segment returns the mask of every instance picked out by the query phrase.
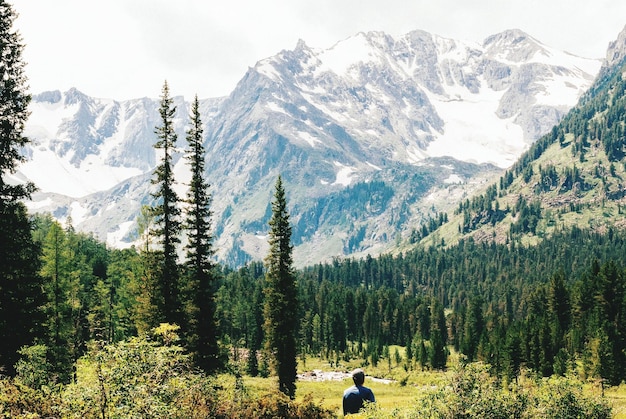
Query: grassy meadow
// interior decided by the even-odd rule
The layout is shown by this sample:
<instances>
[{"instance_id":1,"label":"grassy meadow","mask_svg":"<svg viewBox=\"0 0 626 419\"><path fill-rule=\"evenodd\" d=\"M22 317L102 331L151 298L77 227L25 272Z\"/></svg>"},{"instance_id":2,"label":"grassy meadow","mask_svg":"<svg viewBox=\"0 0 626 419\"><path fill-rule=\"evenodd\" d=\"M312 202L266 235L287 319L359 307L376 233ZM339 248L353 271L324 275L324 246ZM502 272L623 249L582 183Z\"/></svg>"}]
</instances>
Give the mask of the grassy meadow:
<instances>
[{"instance_id":1,"label":"grassy meadow","mask_svg":"<svg viewBox=\"0 0 626 419\"><path fill-rule=\"evenodd\" d=\"M244 418L328 419L342 417L342 397L344 390L353 384L348 372L361 366L367 374L365 385L373 390L377 402L352 418L371 419L503 418L533 419L537 418L590 419L626 418L626 385L602 389L599 381L585 381L575 372L565 377L538 378L532 371L522 369L516 382L502 382L490 374L490 366L479 362L463 363L456 353L450 354L446 371L422 370L419 365L407 364L403 348L392 346L387 353L375 366L363 359L333 360L314 358L299 361L298 372L302 378L298 380L295 401L278 392L276 377L252 377L242 374L247 361L241 357L230 362L229 371L216 376L206 376L186 367L186 357L180 347L158 345L143 339L135 339L129 342L123 342L78 360L76 383L52 388L47 385L37 385L37 379L43 377L32 364L24 365L19 378L0 380L0 417L31 418L56 417L107 418L144 417L180 419L209 417L225 419ZM313 372L317 378L323 373L329 373L337 379L314 381Z\"/></svg>"},{"instance_id":2,"label":"grassy meadow","mask_svg":"<svg viewBox=\"0 0 626 419\"><path fill-rule=\"evenodd\" d=\"M440 372L422 372L412 371L409 375L403 368L394 366L392 370L392 376L400 380L408 377L410 381L405 384L395 381L389 384L372 379L371 375L378 377L388 377L389 370L380 366L376 368L364 367L367 375L365 385L374 391L377 402L377 408L391 412L395 409L413 406L422 389L435 385L443 379L444 373ZM315 381L311 380L297 380L297 386L296 401L303 401L309 399L325 408L334 411L338 417L342 417L342 396L345 389L353 385L351 378L348 377L342 380ZM256 394L260 396L267 392L275 386L275 377L266 378L243 376L243 383L245 390L251 395ZM299 373L316 370L327 371L342 371L347 372L361 365L349 363L340 364L338 368L332 367L328 361L317 359L308 359L305 371L300 364Z\"/></svg>"},{"instance_id":3,"label":"grassy meadow","mask_svg":"<svg viewBox=\"0 0 626 419\"><path fill-rule=\"evenodd\" d=\"M459 366L458 356L451 354L448 371L422 371L419 365L407 366L403 361L399 363L383 358L376 367L365 364L364 360L339 361L338 365L334 362L318 358L307 358L305 362L299 361L298 374L315 371L330 372L334 371L346 373L357 367L363 368L367 374L365 386L371 388L375 395L377 403L373 411L351 416L355 418L417 418L416 413L432 405L432 401L426 402L428 395L432 395L439 389L450 387ZM350 376L342 379L324 380L298 379L297 384L296 402L310 401L334 412L337 417L342 417L342 395L344 390L353 384ZM626 385L602 389L598 382L587 382L575 380L575 387L579 387L585 398L600 398L604 393L604 399L612 409L613 417L626 419ZM240 385L247 396L260 397L270 393L275 387L275 378L250 377L243 375ZM546 401L554 395L550 392L560 392L562 387L554 386L537 387L531 377L521 377L518 391L525 392L538 391ZM237 385L232 375L223 375L220 381L233 387ZM487 388L493 381L485 378L484 384ZM404 356L404 348L398 347L400 355ZM390 347L390 353L394 353L396 347ZM377 380L378 377L392 381Z\"/></svg>"}]
</instances>

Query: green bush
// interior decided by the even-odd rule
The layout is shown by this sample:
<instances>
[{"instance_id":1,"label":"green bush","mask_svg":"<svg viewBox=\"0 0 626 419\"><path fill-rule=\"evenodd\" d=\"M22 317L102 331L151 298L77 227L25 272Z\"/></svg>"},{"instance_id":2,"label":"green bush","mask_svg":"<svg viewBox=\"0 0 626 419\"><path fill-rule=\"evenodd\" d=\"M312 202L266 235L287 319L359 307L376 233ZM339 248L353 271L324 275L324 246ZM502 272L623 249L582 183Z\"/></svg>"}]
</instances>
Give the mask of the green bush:
<instances>
[{"instance_id":1,"label":"green bush","mask_svg":"<svg viewBox=\"0 0 626 419\"><path fill-rule=\"evenodd\" d=\"M503 389L498 379L489 374L489 366L479 363L472 363L467 365L460 365L452 374L448 383L433 390L418 402L419 406L418 411L411 417L418 418L426 417L433 418L489 418L498 419L519 418L527 405L527 399L525 395Z\"/></svg>"},{"instance_id":2,"label":"green bush","mask_svg":"<svg viewBox=\"0 0 626 419\"><path fill-rule=\"evenodd\" d=\"M58 407L61 403L58 394L50 392L46 387L36 390L24 384L18 379L2 378L0 381L0 417L7 418L33 419L38 418L58 417Z\"/></svg>"},{"instance_id":3,"label":"green bush","mask_svg":"<svg viewBox=\"0 0 626 419\"><path fill-rule=\"evenodd\" d=\"M312 396L295 402L277 390L246 388L240 375L207 376L194 370L187 355L175 343L177 339L174 328L161 326L158 336L138 338L102 347L95 346L76 364L76 382L71 385L50 387L42 383L36 365L44 365L41 348L31 348L24 352L24 360L20 372L30 385L19 379L0 379L0 417L15 418L159 418L208 418L223 419L246 418L321 419L334 418L337 413L312 402ZM368 405L358 417L372 419L400 418L411 419L493 419L504 418L609 419L612 411L604 398L585 396L581 381L573 377L555 377L540 379L522 373L517 383L506 384L490 374L490 366L480 363L471 363L448 370L443 381L428 386L411 406L395 406L391 411L376 403Z\"/></svg>"},{"instance_id":4,"label":"green bush","mask_svg":"<svg viewBox=\"0 0 626 419\"><path fill-rule=\"evenodd\" d=\"M555 377L536 380L531 377L522 377L519 383L503 388L499 380L489 375L487 365L475 363L460 367L455 373L449 385L439 390L445 394L435 396L443 400L440 405L442 414L434 417L475 418L548 418L569 419L586 418L607 419L611 417L611 409L604 399L587 397L583 394L582 383L575 378Z\"/></svg>"},{"instance_id":5,"label":"green bush","mask_svg":"<svg viewBox=\"0 0 626 419\"><path fill-rule=\"evenodd\" d=\"M20 358L15 367L17 375L21 382L32 388L37 389L49 384L51 367L47 359L48 348L44 345L33 345L24 347L19 350Z\"/></svg>"},{"instance_id":6,"label":"green bush","mask_svg":"<svg viewBox=\"0 0 626 419\"><path fill-rule=\"evenodd\" d=\"M541 380L531 393L532 402L530 403L526 412L525 418L539 417L561 419L600 419L611 418L612 410L605 400L599 397L590 397L584 396L581 383L577 380L572 378L556 377Z\"/></svg>"},{"instance_id":7,"label":"green bush","mask_svg":"<svg viewBox=\"0 0 626 419\"><path fill-rule=\"evenodd\" d=\"M78 362L76 383L66 386L63 392L63 405L65 415L69 417L98 418L130 418L139 417L162 418L179 418L210 417L216 406L216 391L210 379L192 370L190 358L183 351L181 347L173 344L177 339L171 328L165 330L162 326L154 331L160 332L159 337L147 338L132 338L127 341L92 349L87 356Z\"/></svg>"},{"instance_id":8,"label":"green bush","mask_svg":"<svg viewBox=\"0 0 626 419\"><path fill-rule=\"evenodd\" d=\"M174 344L177 340L174 328L163 325L153 331L158 335L151 338L132 338L127 341L92 349L87 356L77 363L77 383L66 386L62 392L61 416L79 418L213 418L220 419L249 418L322 419L334 417L331 412L306 399L302 402L295 402L277 391L260 397L251 397L235 377L235 386L230 387L226 381L197 372L192 368L189 356L183 352L182 348Z\"/></svg>"},{"instance_id":9,"label":"green bush","mask_svg":"<svg viewBox=\"0 0 626 419\"><path fill-rule=\"evenodd\" d=\"M606 419L611 418L612 411L605 399L584 396L581 381L574 378L554 377L547 379L535 379L531 377L522 377L519 383L503 386L502 382L489 374L489 366L481 363L474 363L460 366L450 374L447 382L428 391L416 401L415 405L407 408L397 408L392 411L384 411L375 404L368 406L361 416L370 419L402 418L409 419L494 419L503 418L534 419L539 418L562 419Z\"/></svg>"},{"instance_id":10,"label":"green bush","mask_svg":"<svg viewBox=\"0 0 626 419\"><path fill-rule=\"evenodd\" d=\"M260 397L252 398L247 396L239 399L237 402L224 401L221 405L215 418L218 419L253 418L264 419L323 419L334 418L335 414L331 411L313 403L309 398L301 402L297 402L290 399L285 395L278 391L269 393L265 394Z\"/></svg>"}]
</instances>

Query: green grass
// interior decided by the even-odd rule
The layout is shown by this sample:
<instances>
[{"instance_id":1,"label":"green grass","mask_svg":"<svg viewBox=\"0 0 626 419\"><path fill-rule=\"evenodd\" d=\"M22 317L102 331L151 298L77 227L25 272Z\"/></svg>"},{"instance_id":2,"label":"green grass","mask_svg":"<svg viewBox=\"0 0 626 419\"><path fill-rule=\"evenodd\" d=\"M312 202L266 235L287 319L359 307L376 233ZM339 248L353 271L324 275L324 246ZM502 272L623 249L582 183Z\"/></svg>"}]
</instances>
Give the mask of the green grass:
<instances>
[{"instance_id":1,"label":"green grass","mask_svg":"<svg viewBox=\"0 0 626 419\"><path fill-rule=\"evenodd\" d=\"M365 385L374 391L377 402L377 407L382 412L391 412L395 409L409 408L413 405L425 388L431 388L440 384L445 380L445 373L438 371L423 371L418 367L408 371L404 368L404 364L397 365L393 360L390 370L387 359L383 359L376 367L364 364L363 360L339 361L339 366L321 358L307 358L304 363L301 359L298 364L298 373L302 373L317 370L328 372L334 371L347 372L359 367L363 368L367 375ZM340 380L315 381L297 380L296 400L301 401L309 399L316 403L335 412L338 417L342 417L342 396L345 389L353 385L351 378ZM242 378L244 391L251 397L262 397L276 387L276 377L267 378L244 376ZM235 378L231 375L224 375L220 377L220 384L226 389L231 389L235 387ZM403 347L390 346L390 353L394 355L396 347L403 358L406 354ZM372 377L393 380L390 384L374 381Z\"/></svg>"},{"instance_id":2,"label":"green grass","mask_svg":"<svg viewBox=\"0 0 626 419\"><path fill-rule=\"evenodd\" d=\"M345 389L353 385L351 378L340 381L327 381L323 382L301 381L297 381L297 400L302 400L307 396L324 407L335 411L339 417L341 414L342 396ZM376 398L378 407L383 411L392 411L394 408L411 406L420 394L420 388L413 385L402 386L397 383L386 384L366 378L365 386L369 387L373 391Z\"/></svg>"},{"instance_id":3,"label":"green grass","mask_svg":"<svg viewBox=\"0 0 626 419\"><path fill-rule=\"evenodd\" d=\"M333 365L327 360L319 358L308 358L305 363L299 362L298 373L315 370L347 372L357 367L363 367L367 375L365 385L373 390L376 398L377 410L382 417L401 417L408 412L414 411L425 394L450 382L454 367L458 361L456 354L451 354L449 361L450 368L446 372L438 371L422 371L417 365L407 371L403 364L397 365L393 362L390 370L388 361L384 359L375 367L369 365L363 366L363 360L340 361L338 366ZM337 417L342 417L342 399L343 391L352 385L351 378L340 380L316 381L297 380L296 401L310 400L317 404L334 412ZM276 387L276 377L265 378L244 376L242 379L243 387L247 395L254 398L262 397ZM626 385L604 389L604 395L613 409L614 417L620 419L626 419ZM590 382L584 386L584 394L588 396L598 396L603 392L596 383ZM235 388L235 380L232 375L223 375L220 380L224 388ZM385 378L395 380L389 384L375 381L370 377ZM399 347L400 355L404 356L404 349ZM395 347L391 347L390 353L394 353ZM359 414L351 417L358 418Z\"/></svg>"},{"instance_id":4,"label":"green grass","mask_svg":"<svg viewBox=\"0 0 626 419\"><path fill-rule=\"evenodd\" d=\"M335 412L338 417L342 417L342 396L345 389L353 385L352 380L348 378L341 381L297 381L296 401L303 401L307 398L318 404ZM383 411L392 411L396 408L408 407L413 405L420 393L421 387L413 385L402 386L398 383L387 384L373 381L369 376L364 384L374 392L377 402L377 406ZM243 377L244 387L249 395L261 397L275 386L275 378Z\"/></svg>"},{"instance_id":5,"label":"green grass","mask_svg":"<svg viewBox=\"0 0 626 419\"><path fill-rule=\"evenodd\" d=\"M622 385L610 388L605 390L604 393L605 397L609 400L613 408L614 418L619 419L626 419L626 385L622 384Z\"/></svg>"}]
</instances>

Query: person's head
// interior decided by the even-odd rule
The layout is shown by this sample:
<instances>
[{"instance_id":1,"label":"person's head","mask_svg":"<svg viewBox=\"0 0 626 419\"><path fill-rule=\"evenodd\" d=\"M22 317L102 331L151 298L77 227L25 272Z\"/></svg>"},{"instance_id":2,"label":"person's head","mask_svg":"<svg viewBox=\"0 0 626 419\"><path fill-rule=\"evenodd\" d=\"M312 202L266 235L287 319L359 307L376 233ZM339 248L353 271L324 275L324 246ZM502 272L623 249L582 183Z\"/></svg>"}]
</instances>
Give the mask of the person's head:
<instances>
[{"instance_id":1,"label":"person's head","mask_svg":"<svg viewBox=\"0 0 626 419\"><path fill-rule=\"evenodd\" d=\"M365 379L365 374L363 370L359 368L353 370L351 374L355 385L359 386L363 384Z\"/></svg>"}]
</instances>

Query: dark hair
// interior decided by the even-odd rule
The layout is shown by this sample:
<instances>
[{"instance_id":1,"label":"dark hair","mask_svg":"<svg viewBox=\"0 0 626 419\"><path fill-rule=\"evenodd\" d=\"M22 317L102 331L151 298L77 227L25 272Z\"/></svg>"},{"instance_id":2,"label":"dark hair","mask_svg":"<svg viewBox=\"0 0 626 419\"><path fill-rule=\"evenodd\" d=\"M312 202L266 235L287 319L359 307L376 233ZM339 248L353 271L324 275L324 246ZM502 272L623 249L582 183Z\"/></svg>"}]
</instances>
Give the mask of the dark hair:
<instances>
[{"instance_id":1,"label":"dark hair","mask_svg":"<svg viewBox=\"0 0 626 419\"><path fill-rule=\"evenodd\" d=\"M358 386L363 384L365 379L365 374L363 370L359 368L353 370L351 374L354 382L356 386Z\"/></svg>"}]
</instances>

